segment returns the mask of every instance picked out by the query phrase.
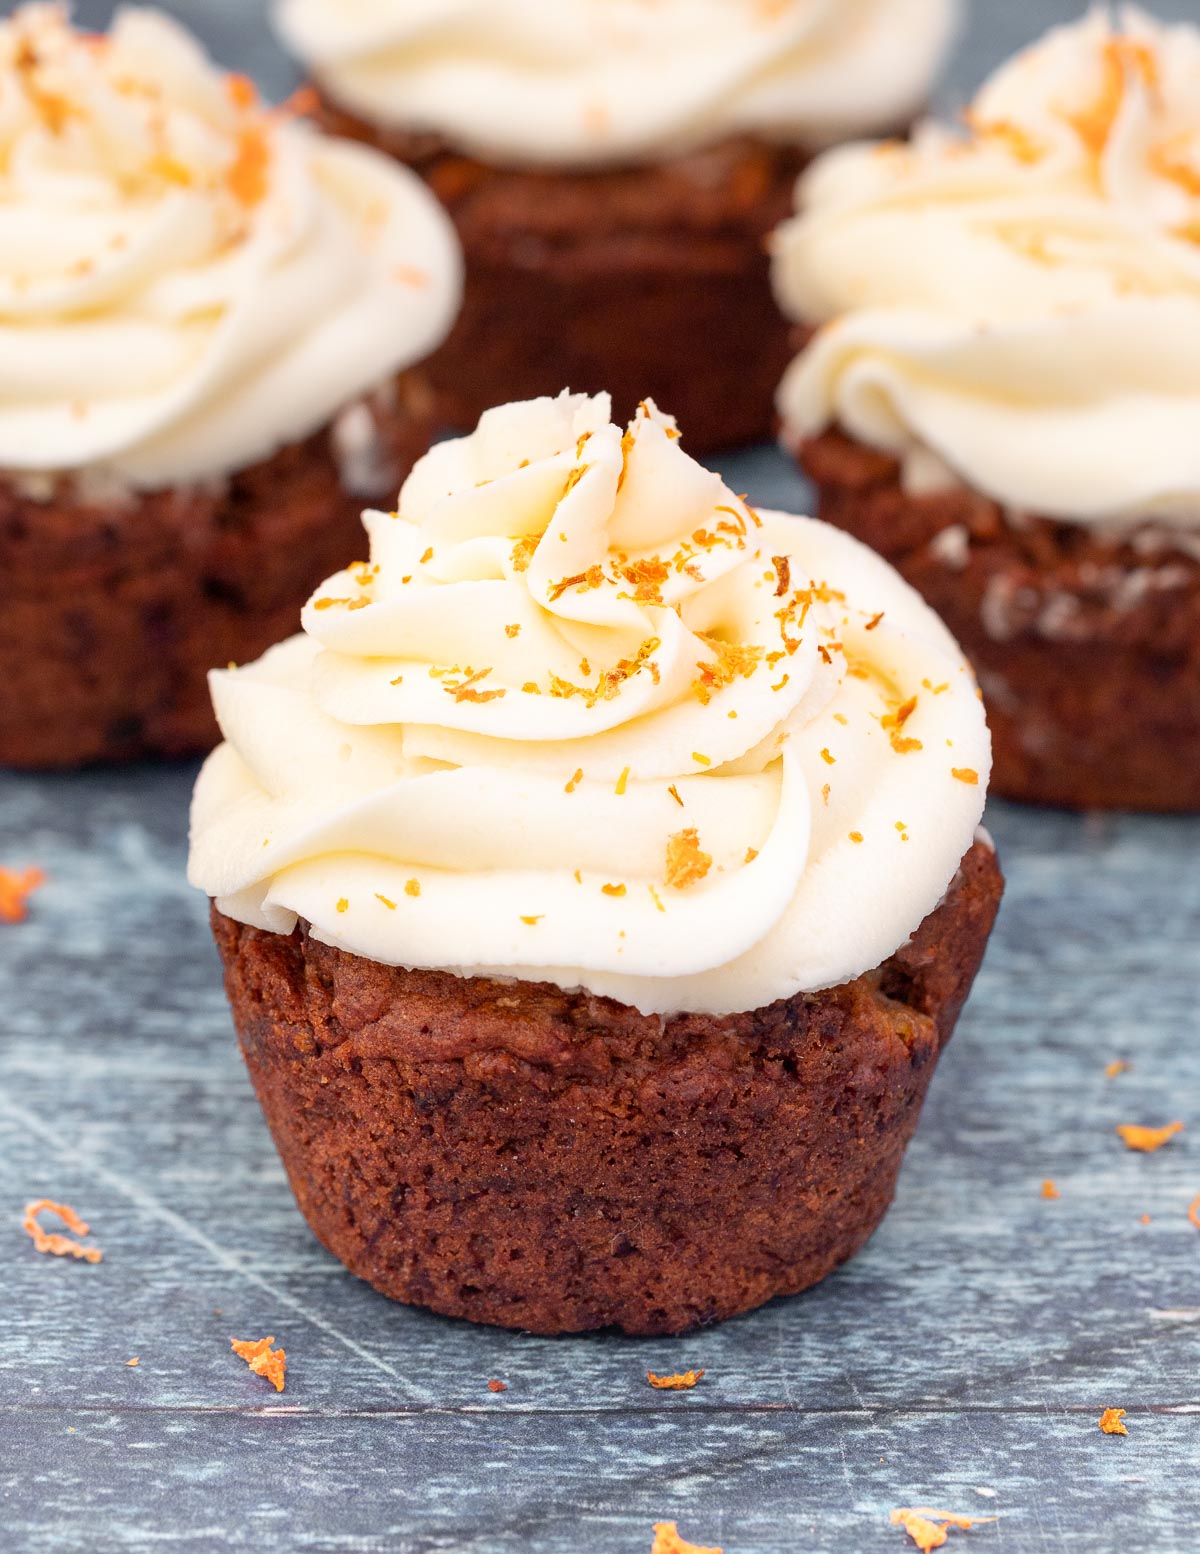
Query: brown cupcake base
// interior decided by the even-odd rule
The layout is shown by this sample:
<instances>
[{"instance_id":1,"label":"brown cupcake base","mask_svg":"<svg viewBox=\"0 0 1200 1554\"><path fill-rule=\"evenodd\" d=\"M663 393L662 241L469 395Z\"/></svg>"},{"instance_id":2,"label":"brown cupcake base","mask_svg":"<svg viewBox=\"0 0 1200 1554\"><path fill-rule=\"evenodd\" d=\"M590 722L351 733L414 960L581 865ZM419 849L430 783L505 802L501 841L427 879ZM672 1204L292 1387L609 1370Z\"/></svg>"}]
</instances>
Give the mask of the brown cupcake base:
<instances>
[{"instance_id":1,"label":"brown cupcake base","mask_svg":"<svg viewBox=\"0 0 1200 1554\"><path fill-rule=\"evenodd\" d=\"M0 481L0 766L54 768L156 755L177 756L209 750L218 737L205 678L210 667L251 660L296 630L301 606L322 580L354 558L363 548L362 509L373 504L392 505L405 473L430 444L435 428L432 396L419 374L401 376L395 394L377 395L367 403L378 437L369 481L347 490L342 468L355 458L331 427L222 482L183 489L124 493L103 501L60 480L45 500L35 500L10 479Z\"/></svg>"},{"instance_id":2,"label":"brown cupcake base","mask_svg":"<svg viewBox=\"0 0 1200 1554\"><path fill-rule=\"evenodd\" d=\"M572 390L613 394L616 419L623 422L647 396L677 417L690 451L698 453L764 440L774 431L773 395L789 358L788 330L773 300L765 242L770 231L791 212L794 184L805 160L800 151L743 139L648 167L587 171L505 170L461 154L435 137L378 129L325 101L320 115L324 128L382 148L420 173L447 208L457 227L467 261L463 310L449 339L426 364L448 424L467 431L494 405Z\"/></svg>"},{"instance_id":3,"label":"brown cupcake base","mask_svg":"<svg viewBox=\"0 0 1200 1554\"><path fill-rule=\"evenodd\" d=\"M616 1326L632 1334L671 1334L736 1314L818 1282L863 1245L886 1212L933 1070L979 968L1003 886L991 847L975 844L943 903L883 968L846 985L735 1016L644 1017L625 1005L540 984L511 984L385 967L321 944L301 928L288 937L250 929L212 911L230 1001L248 1068L301 1210L322 1243L354 1272L394 1299L469 1320L549 1334Z\"/></svg>"},{"instance_id":4,"label":"brown cupcake base","mask_svg":"<svg viewBox=\"0 0 1200 1554\"><path fill-rule=\"evenodd\" d=\"M987 705L994 746L993 792L1011 799L1077 809L1131 809L1165 812L1200 812L1200 558L1173 546L1167 531L1140 530L1116 539L1088 526L1030 516L1013 522L996 503L963 487L915 497L903 492L898 461L832 430L795 448L800 463L817 488L819 516L856 536L888 559L942 617L976 667Z\"/></svg>"}]
</instances>

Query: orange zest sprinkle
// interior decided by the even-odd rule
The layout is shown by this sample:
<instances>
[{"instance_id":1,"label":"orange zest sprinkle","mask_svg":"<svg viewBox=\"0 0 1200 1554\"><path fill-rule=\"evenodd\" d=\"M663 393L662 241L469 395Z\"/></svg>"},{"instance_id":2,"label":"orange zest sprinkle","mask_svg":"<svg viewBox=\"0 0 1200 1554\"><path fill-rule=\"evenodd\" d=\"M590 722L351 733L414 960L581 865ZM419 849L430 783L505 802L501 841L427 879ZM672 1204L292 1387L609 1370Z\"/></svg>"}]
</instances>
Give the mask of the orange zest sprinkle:
<instances>
[{"instance_id":1,"label":"orange zest sprinkle","mask_svg":"<svg viewBox=\"0 0 1200 1554\"><path fill-rule=\"evenodd\" d=\"M1106 43L1103 55L1104 78L1099 95L1091 106L1064 115L1066 121L1077 134L1090 154L1098 159L1103 154L1123 105L1127 78L1131 74L1140 74L1145 84L1152 89L1158 86L1160 77L1157 58L1149 47L1126 38L1113 38Z\"/></svg>"},{"instance_id":2,"label":"orange zest sprinkle","mask_svg":"<svg viewBox=\"0 0 1200 1554\"><path fill-rule=\"evenodd\" d=\"M1150 154L1150 163L1153 170L1165 179L1175 183L1193 198L1200 198L1200 168L1188 153L1192 145L1192 137L1186 133L1154 147Z\"/></svg>"},{"instance_id":3,"label":"orange zest sprinkle","mask_svg":"<svg viewBox=\"0 0 1200 1554\"><path fill-rule=\"evenodd\" d=\"M1125 1060L1114 1060L1105 1067L1104 1073L1106 1078L1114 1078L1125 1072L1129 1071L1131 1065Z\"/></svg>"},{"instance_id":4,"label":"orange zest sprinkle","mask_svg":"<svg viewBox=\"0 0 1200 1554\"><path fill-rule=\"evenodd\" d=\"M410 897L419 897L421 893L421 886L419 881L415 878L407 881L405 885L405 894Z\"/></svg>"},{"instance_id":5,"label":"orange zest sprinkle","mask_svg":"<svg viewBox=\"0 0 1200 1554\"><path fill-rule=\"evenodd\" d=\"M1132 1151L1154 1153L1168 1142L1170 1138L1183 1130L1183 1123L1177 1121L1160 1128L1154 1128L1125 1124L1117 1126L1116 1131L1128 1148Z\"/></svg>"},{"instance_id":6,"label":"orange zest sprinkle","mask_svg":"<svg viewBox=\"0 0 1200 1554\"><path fill-rule=\"evenodd\" d=\"M528 925L533 926L542 920L545 914L537 915L521 915L521 921Z\"/></svg>"},{"instance_id":7,"label":"orange zest sprinkle","mask_svg":"<svg viewBox=\"0 0 1200 1554\"><path fill-rule=\"evenodd\" d=\"M584 773L582 769L577 769L573 776L565 785L564 792L568 794L573 793L584 778Z\"/></svg>"},{"instance_id":8,"label":"orange zest sprinkle","mask_svg":"<svg viewBox=\"0 0 1200 1554\"><path fill-rule=\"evenodd\" d=\"M790 591L790 559L786 556L772 557L773 564L778 581L775 591L775 597L783 597Z\"/></svg>"},{"instance_id":9,"label":"orange zest sprinkle","mask_svg":"<svg viewBox=\"0 0 1200 1554\"><path fill-rule=\"evenodd\" d=\"M498 1394L507 1391L507 1384L501 1380L494 1378L488 1381L487 1388L491 1393Z\"/></svg>"},{"instance_id":10,"label":"orange zest sprinkle","mask_svg":"<svg viewBox=\"0 0 1200 1554\"><path fill-rule=\"evenodd\" d=\"M731 643L705 637L706 644L711 647L716 656L715 660L696 664L699 674L691 689L703 705L708 705L713 692L732 684L737 677L750 678L763 658L762 646Z\"/></svg>"},{"instance_id":11,"label":"orange zest sprinkle","mask_svg":"<svg viewBox=\"0 0 1200 1554\"><path fill-rule=\"evenodd\" d=\"M282 1392L285 1386L286 1354L283 1349L273 1350L275 1339L271 1336L255 1341L230 1340L233 1352L245 1361L253 1372L265 1378L273 1384L277 1392Z\"/></svg>"},{"instance_id":12,"label":"orange zest sprinkle","mask_svg":"<svg viewBox=\"0 0 1200 1554\"><path fill-rule=\"evenodd\" d=\"M920 1507L895 1509L891 1513L890 1524L902 1526L922 1554L941 1547L946 1543L949 1529L969 1530L974 1526L994 1522L997 1518L970 1518L950 1513Z\"/></svg>"},{"instance_id":13,"label":"orange zest sprinkle","mask_svg":"<svg viewBox=\"0 0 1200 1554\"><path fill-rule=\"evenodd\" d=\"M903 736L901 731L917 708L918 698L914 695L898 707L895 712L885 715L881 720L881 726L890 732L890 741L894 752L901 754L922 749L924 745L918 740Z\"/></svg>"},{"instance_id":14,"label":"orange zest sprinkle","mask_svg":"<svg viewBox=\"0 0 1200 1554\"><path fill-rule=\"evenodd\" d=\"M627 765L622 771L616 783L615 792L617 796L622 796L626 793L627 785L630 774L630 769Z\"/></svg>"},{"instance_id":15,"label":"orange zest sprinkle","mask_svg":"<svg viewBox=\"0 0 1200 1554\"><path fill-rule=\"evenodd\" d=\"M822 800L825 805L828 805L831 793L831 785L827 783L823 785L821 792L822 792Z\"/></svg>"},{"instance_id":16,"label":"orange zest sprinkle","mask_svg":"<svg viewBox=\"0 0 1200 1554\"><path fill-rule=\"evenodd\" d=\"M541 536L531 534L522 537L514 543L511 553L511 565L516 572L523 573L528 569L534 553L540 543Z\"/></svg>"},{"instance_id":17,"label":"orange zest sprinkle","mask_svg":"<svg viewBox=\"0 0 1200 1554\"><path fill-rule=\"evenodd\" d=\"M263 202L268 190L268 174L271 157L270 143L263 124L252 124L243 128L238 139L237 155L226 173L226 185L237 201L246 208L253 208Z\"/></svg>"},{"instance_id":18,"label":"orange zest sprinkle","mask_svg":"<svg viewBox=\"0 0 1200 1554\"><path fill-rule=\"evenodd\" d=\"M19 872L0 867L0 922L17 923L24 921L28 915L28 897L46 882L46 875L39 868L28 868Z\"/></svg>"},{"instance_id":19,"label":"orange zest sprinkle","mask_svg":"<svg viewBox=\"0 0 1200 1554\"><path fill-rule=\"evenodd\" d=\"M832 756L828 748L822 748L821 752L821 756L824 762L829 765L836 764L836 758Z\"/></svg>"},{"instance_id":20,"label":"orange zest sprinkle","mask_svg":"<svg viewBox=\"0 0 1200 1554\"><path fill-rule=\"evenodd\" d=\"M396 902L379 893L375 893L376 899L380 901L388 910L396 910L397 904Z\"/></svg>"},{"instance_id":21,"label":"orange zest sprinkle","mask_svg":"<svg viewBox=\"0 0 1200 1554\"><path fill-rule=\"evenodd\" d=\"M679 794L676 786L673 784L668 786L667 790L673 799L680 807L684 807L684 802Z\"/></svg>"},{"instance_id":22,"label":"orange zest sprinkle","mask_svg":"<svg viewBox=\"0 0 1200 1554\"><path fill-rule=\"evenodd\" d=\"M724 1554L721 1548L707 1548L689 1543L681 1538L675 1522L654 1523L654 1540L650 1554Z\"/></svg>"},{"instance_id":23,"label":"orange zest sprinkle","mask_svg":"<svg viewBox=\"0 0 1200 1554\"><path fill-rule=\"evenodd\" d=\"M1200 1230L1200 1196L1199 1194L1189 1207L1187 1214L1188 1220L1196 1229Z\"/></svg>"},{"instance_id":24,"label":"orange zest sprinkle","mask_svg":"<svg viewBox=\"0 0 1200 1554\"><path fill-rule=\"evenodd\" d=\"M252 109L258 104L258 91L253 81L246 75L234 72L226 76L226 86L229 98L235 108L244 111Z\"/></svg>"},{"instance_id":25,"label":"orange zest sprinkle","mask_svg":"<svg viewBox=\"0 0 1200 1554\"><path fill-rule=\"evenodd\" d=\"M712 765L711 758L704 754L697 752L692 752L692 759L696 764L707 767Z\"/></svg>"},{"instance_id":26,"label":"orange zest sprinkle","mask_svg":"<svg viewBox=\"0 0 1200 1554\"><path fill-rule=\"evenodd\" d=\"M651 1371L647 1370L647 1380L651 1387L661 1390L689 1390L695 1387L705 1373L705 1369L700 1369L672 1375L661 1376Z\"/></svg>"},{"instance_id":27,"label":"orange zest sprinkle","mask_svg":"<svg viewBox=\"0 0 1200 1554\"><path fill-rule=\"evenodd\" d=\"M124 1362L125 1368L135 1368L139 1366L140 1358L135 1356Z\"/></svg>"},{"instance_id":28,"label":"orange zest sprinkle","mask_svg":"<svg viewBox=\"0 0 1200 1554\"><path fill-rule=\"evenodd\" d=\"M666 913L666 909L657 891L653 885L649 885L648 889L657 910L662 913Z\"/></svg>"},{"instance_id":29,"label":"orange zest sprinkle","mask_svg":"<svg viewBox=\"0 0 1200 1554\"><path fill-rule=\"evenodd\" d=\"M78 1236L88 1236L89 1227L70 1206L45 1199L31 1201L25 1206L22 1228L32 1238L36 1252L57 1256L69 1256L94 1264L100 1263L103 1255L99 1248L82 1246L65 1235L46 1232L37 1221L41 1213L52 1213L61 1219L69 1231Z\"/></svg>"},{"instance_id":30,"label":"orange zest sprinkle","mask_svg":"<svg viewBox=\"0 0 1200 1554\"><path fill-rule=\"evenodd\" d=\"M554 603L568 590L574 588L579 592L583 592L600 587L605 580L603 568L597 564L580 573L561 579L549 588L549 602ZM525 570L519 566L517 570Z\"/></svg>"},{"instance_id":31,"label":"orange zest sprinkle","mask_svg":"<svg viewBox=\"0 0 1200 1554\"><path fill-rule=\"evenodd\" d=\"M969 786L977 786L979 782L978 772L972 768L952 768L952 776L957 780Z\"/></svg>"},{"instance_id":32,"label":"orange zest sprinkle","mask_svg":"<svg viewBox=\"0 0 1200 1554\"><path fill-rule=\"evenodd\" d=\"M1049 1178L1042 1182L1041 1195L1044 1199L1051 1200L1056 1200L1060 1199L1061 1195L1054 1181Z\"/></svg>"},{"instance_id":33,"label":"orange zest sprinkle","mask_svg":"<svg viewBox=\"0 0 1200 1554\"><path fill-rule=\"evenodd\" d=\"M513 623L505 626L505 631L507 638L514 639L519 635L521 628L520 624Z\"/></svg>"},{"instance_id":34,"label":"orange zest sprinkle","mask_svg":"<svg viewBox=\"0 0 1200 1554\"><path fill-rule=\"evenodd\" d=\"M343 914L348 910L349 904L348 899L343 897L338 900L336 904L336 909L339 914Z\"/></svg>"},{"instance_id":35,"label":"orange zest sprinkle","mask_svg":"<svg viewBox=\"0 0 1200 1554\"><path fill-rule=\"evenodd\" d=\"M759 850L753 847L748 847L743 860L745 865L751 864L759 855Z\"/></svg>"},{"instance_id":36,"label":"orange zest sprinkle","mask_svg":"<svg viewBox=\"0 0 1200 1554\"><path fill-rule=\"evenodd\" d=\"M1103 1433L1111 1435L1128 1435L1128 1430L1122 1421L1126 1413L1125 1409L1106 1408L1098 1421L1098 1427Z\"/></svg>"},{"instance_id":37,"label":"orange zest sprinkle","mask_svg":"<svg viewBox=\"0 0 1200 1554\"><path fill-rule=\"evenodd\" d=\"M620 883L618 884L606 884L601 887L602 893L611 897L624 897L627 893L627 888L625 884Z\"/></svg>"},{"instance_id":38,"label":"orange zest sprinkle","mask_svg":"<svg viewBox=\"0 0 1200 1554\"><path fill-rule=\"evenodd\" d=\"M673 888L682 890L702 880L708 873L712 864L712 856L700 850L698 831L694 828L686 828L668 838L666 858L666 882Z\"/></svg>"},{"instance_id":39,"label":"orange zest sprinkle","mask_svg":"<svg viewBox=\"0 0 1200 1554\"><path fill-rule=\"evenodd\" d=\"M864 841L864 837L862 833L858 831L853 831L849 833L849 840L855 844L862 844Z\"/></svg>"},{"instance_id":40,"label":"orange zest sprinkle","mask_svg":"<svg viewBox=\"0 0 1200 1554\"><path fill-rule=\"evenodd\" d=\"M880 624L884 618L885 611L879 611L866 623L864 629L867 631L874 631Z\"/></svg>"}]
</instances>

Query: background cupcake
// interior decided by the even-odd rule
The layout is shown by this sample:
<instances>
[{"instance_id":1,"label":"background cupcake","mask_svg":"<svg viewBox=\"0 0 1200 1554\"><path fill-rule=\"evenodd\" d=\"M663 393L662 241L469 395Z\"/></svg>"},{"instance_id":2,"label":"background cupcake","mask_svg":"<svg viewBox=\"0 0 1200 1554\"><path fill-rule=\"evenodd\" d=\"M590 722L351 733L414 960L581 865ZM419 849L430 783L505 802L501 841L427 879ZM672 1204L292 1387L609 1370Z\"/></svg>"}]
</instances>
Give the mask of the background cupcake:
<instances>
[{"instance_id":1,"label":"background cupcake","mask_svg":"<svg viewBox=\"0 0 1200 1554\"><path fill-rule=\"evenodd\" d=\"M911 143L832 152L809 172L801 192L801 214L778 234L774 275L790 316L816 333L781 385L785 437L820 490L820 512L886 554L945 617L979 670L996 739L996 790L1011 797L1078 806L1200 809L1200 30L1163 26L1130 9L1117 29L1103 10L1053 34L1000 72L979 94L963 131L927 126Z\"/></svg>"},{"instance_id":2,"label":"background cupcake","mask_svg":"<svg viewBox=\"0 0 1200 1554\"><path fill-rule=\"evenodd\" d=\"M955 0L545 0L442 0L416 7L393 0L283 0L276 8L282 35L319 82L331 126L385 147L425 175L456 221L468 259L467 296L458 326L431 366L449 420L466 429L491 405L572 388L612 391L623 415L648 393L676 408L695 450L761 439L772 432L772 394L786 360L786 343L771 301L763 238L789 209L793 180L812 148L854 133L903 127L925 99L950 35Z\"/></svg>"},{"instance_id":3,"label":"background cupcake","mask_svg":"<svg viewBox=\"0 0 1200 1554\"><path fill-rule=\"evenodd\" d=\"M409 477L396 513L367 513L371 559L327 581L303 611L304 632L250 666L211 677L225 743L208 760L193 800L191 880L210 895L235 1021L254 1082L301 1208L326 1247L389 1296L476 1320L550 1333L617 1324L632 1332L674 1332L818 1281L861 1245L884 1213L933 1068L979 966L1001 889L992 847L977 835L991 753L974 679L944 627L882 560L826 524L754 512L682 451L672 422L647 405L626 433L610 423L607 397L563 396L490 411L472 437L435 448Z\"/></svg>"},{"instance_id":4,"label":"background cupcake","mask_svg":"<svg viewBox=\"0 0 1200 1554\"><path fill-rule=\"evenodd\" d=\"M178 26L154 11L124 10L105 37L73 32L58 6L26 6L0 25L0 322L4 389L0 402L0 764L48 765L208 748L215 735L203 675L214 663L254 656L286 629L315 581L350 554L362 501L384 498L431 438L431 396L414 364L446 335L460 295L460 259L452 228L420 182L367 147L323 139L284 110L264 110L245 78L220 74Z\"/></svg>"}]
</instances>

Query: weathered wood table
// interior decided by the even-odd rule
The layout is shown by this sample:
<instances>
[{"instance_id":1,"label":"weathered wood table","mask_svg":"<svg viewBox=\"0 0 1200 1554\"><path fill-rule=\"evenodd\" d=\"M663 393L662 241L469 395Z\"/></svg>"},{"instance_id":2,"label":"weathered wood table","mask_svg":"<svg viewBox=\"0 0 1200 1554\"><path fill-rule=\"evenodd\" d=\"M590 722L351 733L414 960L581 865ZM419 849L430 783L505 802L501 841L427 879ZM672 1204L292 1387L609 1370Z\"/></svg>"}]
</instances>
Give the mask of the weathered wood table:
<instances>
[{"instance_id":1,"label":"weathered wood table","mask_svg":"<svg viewBox=\"0 0 1200 1554\"><path fill-rule=\"evenodd\" d=\"M201 901L182 880L191 768L146 768L49 778L0 777L0 865L39 864L51 877L24 925L0 927L0 1549L5 1554L142 1554L230 1549L395 1554L438 1549L492 1554L646 1554L654 1520L677 1520L685 1537L739 1554L911 1549L887 1515L893 1506L930 1505L996 1521L950 1537L965 1550L1188 1554L1200 1547L1200 1235L1186 1215L1200 1188L1200 822L1080 818L994 806L989 816L1010 878L1006 904L976 994L939 1072L890 1217L863 1255L814 1292L680 1341L539 1340L447 1321L386 1303L318 1248L294 1207L236 1050ZM91 1222L105 1259L95 1266L37 1256L19 1224L23 1202L44 1195L70 1202ZM1078 6L981 1L956 78L964 86L1025 33ZM197 0L178 9L281 91L287 76L259 34L237 41L259 10L247 0ZM761 504L803 506L803 488L773 454L728 461L733 477ZM288 1385L280 1397L230 1353L229 1338L275 1335L288 1352ZM1181 1119L1188 1129L1154 1156L1128 1153L1113 1126ZM652 1392L644 1374L704 1367L693 1392ZM1128 1437L1102 1435L1096 1421L1105 1406L1125 1407Z\"/></svg>"}]
</instances>

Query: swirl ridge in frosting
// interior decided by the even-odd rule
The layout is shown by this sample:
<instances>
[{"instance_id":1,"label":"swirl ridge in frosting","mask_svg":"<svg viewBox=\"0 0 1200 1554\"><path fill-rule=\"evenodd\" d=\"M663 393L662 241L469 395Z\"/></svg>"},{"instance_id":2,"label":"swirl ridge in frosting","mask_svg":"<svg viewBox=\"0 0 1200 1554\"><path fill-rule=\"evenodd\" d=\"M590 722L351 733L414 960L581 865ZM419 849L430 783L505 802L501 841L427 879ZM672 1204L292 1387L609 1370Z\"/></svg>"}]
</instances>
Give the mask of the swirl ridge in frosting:
<instances>
[{"instance_id":1,"label":"swirl ridge in frosting","mask_svg":"<svg viewBox=\"0 0 1200 1554\"><path fill-rule=\"evenodd\" d=\"M425 355L449 331L462 288L457 243L447 219L419 181L378 153L318 136L286 110L264 108L249 80L220 73L178 24L154 10L122 9L105 36L73 31L59 5L27 5L0 24L0 470L35 473L104 469L137 486L167 485L228 474L310 435L348 404Z\"/></svg>"},{"instance_id":2,"label":"swirl ridge in frosting","mask_svg":"<svg viewBox=\"0 0 1200 1554\"><path fill-rule=\"evenodd\" d=\"M847 134L896 128L920 109L947 48L957 14L957 0L509 0L502 5L486 0L281 0L275 11L285 41L340 103L377 123L440 133L457 147L490 159L559 165L649 159L743 132L805 145L826 144Z\"/></svg>"},{"instance_id":3,"label":"swirl ridge in frosting","mask_svg":"<svg viewBox=\"0 0 1200 1554\"><path fill-rule=\"evenodd\" d=\"M902 455L929 450L959 479L1010 507L1065 520L1118 526L1152 520L1185 528L1200 527L1200 167L1200 28L1162 25L1131 6L1114 22L1106 6L1053 33L1003 68L977 95L963 131L927 124L909 145L858 146L830 153L812 168L802 186L799 215L776 235L774 268L778 295L791 317L822 327L783 381L779 401L789 441L816 434L836 420L861 441Z\"/></svg>"},{"instance_id":4,"label":"swirl ridge in frosting","mask_svg":"<svg viewBox=\"0 0 1200 1554\"><path fill-rule=\"evenodd\" d=\"M302 917L319 938L378 962L580 986L651 1012L743 1010L860 975L891 955L941 899L975 833L990 766L990 745L974 680L944 626L883 561L848 537L813 521L756 512L684 452L673 423L648 403L625 432L610 423L607 397L562 396L489 411L471 437L438 445L412 472L395 513L365 514L371 554L319 588L303 612L303 632L251 666L212 674L213 703L226 741L207 762L194 795L190 876L229 916L285 933Z\"/></svg>"}]
</instances>

